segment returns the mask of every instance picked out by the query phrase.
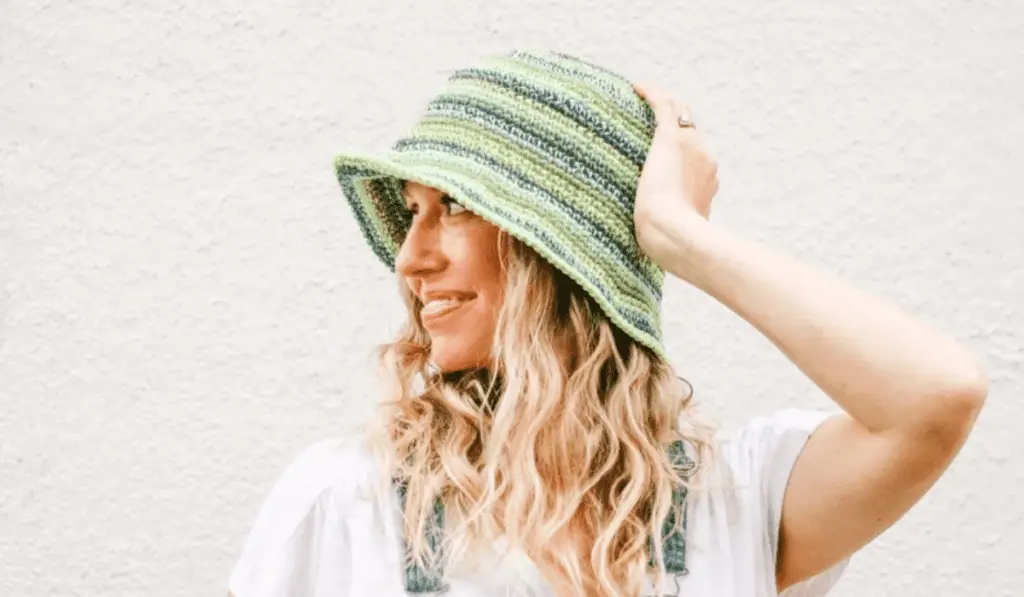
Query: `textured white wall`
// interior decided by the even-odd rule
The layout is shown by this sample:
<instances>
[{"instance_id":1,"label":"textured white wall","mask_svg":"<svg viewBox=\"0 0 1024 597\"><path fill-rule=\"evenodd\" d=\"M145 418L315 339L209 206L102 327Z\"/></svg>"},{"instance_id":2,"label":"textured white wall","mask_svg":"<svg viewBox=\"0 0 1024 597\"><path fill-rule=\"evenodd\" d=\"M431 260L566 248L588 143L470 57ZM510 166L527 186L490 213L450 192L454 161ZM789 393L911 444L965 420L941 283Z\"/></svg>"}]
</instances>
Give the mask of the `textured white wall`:
<instances>
[{"instance_id":1,"label":"textured white wall","mask_svg":"<svg viewBox=\"0 0 1024 597\"><path fill-rule=\"evenodd\" d=\"M364 246L333 179L331 156L342 147L384 148L407 128L447 71L484 53L516 47L551 47L578 54L673 89L691 103L720 158L722 186L713 218L722 225L834 271L955 333L984 355L991 372L991 397L973 438L949 473L911 514L856 558L837 596L1007 596L1024 594L1024 463L1024 203L1019 182L1024 134L1024 5L1007 1L717 3L632 1L452 0L144 3L25 0L0 7L0 506L0 595L220 595L245 533L271 482L298 450L316 439L339 434L365 417L374 398L369 352L402 318L393 283ZM712 414L728 424L787 405L823 405L825 399L755 332L710 299L672 281L665 304L670 353Z\"/></svg>"}]
</instances>

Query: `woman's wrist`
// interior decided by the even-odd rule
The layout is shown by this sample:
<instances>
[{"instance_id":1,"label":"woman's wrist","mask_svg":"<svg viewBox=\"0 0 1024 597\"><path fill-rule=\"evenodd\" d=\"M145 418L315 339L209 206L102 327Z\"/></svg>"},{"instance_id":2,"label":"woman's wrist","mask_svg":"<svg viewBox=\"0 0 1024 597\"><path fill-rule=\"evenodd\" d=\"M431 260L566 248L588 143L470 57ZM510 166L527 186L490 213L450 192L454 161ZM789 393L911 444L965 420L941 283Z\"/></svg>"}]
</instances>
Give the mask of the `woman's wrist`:
<instances>
[{"instance_id":1,"label":"woman's wrist","mask_svg":"<svg viewBox=\"0 0 1024 597\"><path fill-rule=\"evenodd\" d=\"M694 214L680 218L669 227L665 227L662 232L661 248L656 251L661 259L655 259L665 271L703 290L708 290L707 285L710 281L707 272L716 237L722 232L698 214Z\"/></svg>"}]
</instances>

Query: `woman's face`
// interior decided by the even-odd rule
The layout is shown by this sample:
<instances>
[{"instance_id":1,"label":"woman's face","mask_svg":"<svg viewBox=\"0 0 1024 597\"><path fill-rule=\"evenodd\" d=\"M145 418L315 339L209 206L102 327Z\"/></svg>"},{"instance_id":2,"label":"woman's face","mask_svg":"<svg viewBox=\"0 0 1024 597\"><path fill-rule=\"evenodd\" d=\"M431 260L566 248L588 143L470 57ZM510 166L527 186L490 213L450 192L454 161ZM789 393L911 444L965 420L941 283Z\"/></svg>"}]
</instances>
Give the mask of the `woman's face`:
<instances>
[{"instance_id":1,"label":"woman's face","mask_svg":"<svg viewBox=\"0 0 1024 597\"><path fill-rule=\"evenodd\" d=\"M499 229L472 213L436 189L409 181L405 188L406 203L413 215L412 224L396 258L396 269L422 304L420 315L423 326L431 337L431 360L443 373L488 366L501 298L503 279L499 255Z\"/></svg>"}]
</instances>

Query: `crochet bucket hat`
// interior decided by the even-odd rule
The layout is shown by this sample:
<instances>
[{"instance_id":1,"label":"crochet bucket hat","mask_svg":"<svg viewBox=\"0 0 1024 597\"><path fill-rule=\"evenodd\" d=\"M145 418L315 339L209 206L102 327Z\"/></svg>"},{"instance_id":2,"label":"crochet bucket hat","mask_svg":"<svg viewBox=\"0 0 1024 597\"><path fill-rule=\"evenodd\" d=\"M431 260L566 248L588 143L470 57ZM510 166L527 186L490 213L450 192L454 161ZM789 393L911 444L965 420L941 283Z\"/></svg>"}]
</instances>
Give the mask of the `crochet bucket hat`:
<instances>
[{"instance_id":1,"label":"crochet bucket hat","mask_svg":"<svg viewBox=\"0 0 1024 597\"><path fill-rule=\"evenodd\" d=\"M637 182L654 134L655 114L624 77L571 56L553 52L514 51L484 58L479 65L454 71L408 135L383 154L345 153L335 158L336 176L361 230L374 253L394 272L396 256L412 220L401 193L406 180L439 189L479 216L525 243L581 286L592 297L612 322L634 339L663 357L660 310L664 272L643 254L635 238L633 213Z\"/></svg>"}]
</instances>

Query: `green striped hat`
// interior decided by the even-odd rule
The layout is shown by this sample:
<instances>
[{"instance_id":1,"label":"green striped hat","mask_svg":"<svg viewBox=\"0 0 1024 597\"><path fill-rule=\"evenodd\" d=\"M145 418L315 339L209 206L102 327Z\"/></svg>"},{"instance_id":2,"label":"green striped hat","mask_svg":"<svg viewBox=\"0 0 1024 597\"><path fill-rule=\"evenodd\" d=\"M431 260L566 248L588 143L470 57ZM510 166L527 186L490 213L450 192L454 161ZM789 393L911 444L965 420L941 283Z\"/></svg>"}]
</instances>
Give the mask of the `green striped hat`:
<instances>
[{"instance_id":1,"label":"green striped hat","mask_svg":"<svg viewBox=\"0 0 1024 597\"><path fill-rule=\"evenodd\" d=\"M663 357L660 310L664 272L641 252L634 234L633 211L638 179L654 134L655 114L624 77L571 56L552 52L515 51L485 58L478 66L455 70L408 135L383 154L345 153L334 159L337 177L371 250L391 269L412 219L402 195L404 181L414 181L445 192L469 210L524 242L586 290L613 322L633 338Z\"/></svg>"}]
</instances>

